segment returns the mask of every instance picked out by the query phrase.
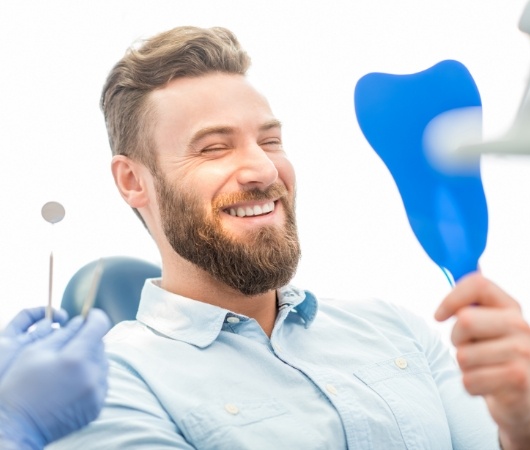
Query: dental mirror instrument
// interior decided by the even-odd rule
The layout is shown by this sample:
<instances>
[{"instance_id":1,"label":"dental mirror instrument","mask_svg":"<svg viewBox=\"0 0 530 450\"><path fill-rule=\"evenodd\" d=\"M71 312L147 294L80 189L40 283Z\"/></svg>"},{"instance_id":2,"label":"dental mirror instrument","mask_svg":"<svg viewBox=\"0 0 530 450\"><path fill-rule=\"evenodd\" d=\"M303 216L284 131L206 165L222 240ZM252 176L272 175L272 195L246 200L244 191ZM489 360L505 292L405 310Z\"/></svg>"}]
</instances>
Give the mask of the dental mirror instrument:
<instances>
[{"instance_id":1,"label":"dental mirror instrument","mask_svg":"<svg viewBox=\"0 0 530 450\"><path fill-rule=\"evenodd\" d=\"M103 271L104 262L103 258L100 258L94 270L88 294L85 298L82 309L81 314L84 319L86 319L95 302Z\"/></svg>"},{"instance_id":2,"label":"dental mirror instrument","mask_svg":"<svg viewBox=\"0 0 530 450\"><path fill-rule=\"evenodd\" d=\"M53 201L45 203L41 210L41 214L44 219L49 223L53 225L59 222L64 219L65 213L65 209L60 203ZM45 317L50 320L52 320L52 301L53 279L53 248L51 249L49 260L49 279L48 302L46 309Z\"/></svg>"}]
</instances>

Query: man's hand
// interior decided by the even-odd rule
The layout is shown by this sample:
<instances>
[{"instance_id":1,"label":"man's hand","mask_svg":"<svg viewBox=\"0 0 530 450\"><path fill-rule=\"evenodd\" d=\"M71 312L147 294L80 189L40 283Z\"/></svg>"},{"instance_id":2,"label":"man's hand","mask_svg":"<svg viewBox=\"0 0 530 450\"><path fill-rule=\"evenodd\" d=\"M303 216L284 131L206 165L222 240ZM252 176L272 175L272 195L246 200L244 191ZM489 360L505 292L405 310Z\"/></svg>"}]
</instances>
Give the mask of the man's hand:
<instances>
[{"instance_id":1,"label":"man's hand","mask_svg":"<svg viewBox=\"0 0 530 450\"><path fill-rule=\"evenodd\" d=\"M46 445L84 426L96 418L100 411L107 391L108 362L105 356L102 338L111 326L106 314L99 310L92 310L85 322L81 316L76 317L60 329L54 331L23 349L10 366L0 380L0 421L1 425L0 442L4 439L10 443L16 442L19 449L41 449Z\"/></svg>"},{"instance_id":2,"label":"man's hand","mask_svg":"<svg viewBox=\"0 0 530 450\"><path fill-rule=\"evenodd\" d=\"M454 316L456 320L452 333L451 339L456 348L456 357L463 374L463 384L470 394L483 396L493 418L499 426L500 439L505 450L530 448L530 327L523 317L519 304L500 288L476 272L462 279L442 302L435 314L437 320L442 321Z\"/></svg>"}]
</instances>

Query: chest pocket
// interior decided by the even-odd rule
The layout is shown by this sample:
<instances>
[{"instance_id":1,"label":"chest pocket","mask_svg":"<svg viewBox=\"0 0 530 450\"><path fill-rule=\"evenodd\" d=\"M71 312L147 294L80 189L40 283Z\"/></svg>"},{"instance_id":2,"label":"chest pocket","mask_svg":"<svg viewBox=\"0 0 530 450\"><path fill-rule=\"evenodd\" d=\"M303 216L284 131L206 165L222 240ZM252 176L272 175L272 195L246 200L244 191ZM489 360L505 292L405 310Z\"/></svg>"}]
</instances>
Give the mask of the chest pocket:
<instances>
[{"instance_id":1,"label":"chest pocket","mask_svg":"<svg viewBox=\"0 0 530 450\"><path fill-rule=\"evenodd\" d=\"M452 449L450 430L437 386L432 377L428 363L423 353L415 352L397 356L359 369L353 374L382 398L393 414L407 448L420 450L433 449Z\"/></svg>"},{"instance_id":2,"label":"chest pocket","mask_svg":"<svg viewBox=\"0 0 530 450\"><path fill-rule=\"evenodd\" d=\"M319 439L311 429L296 421L286 407L276 400L269 398L264 398L226 403L215 401L199 406L187 414L182 421L183 431L187 440L197 449L236 450L276 450L286 448L322 449L327 448L324 442L319 442Z\"/></svg>"}]
</instances>

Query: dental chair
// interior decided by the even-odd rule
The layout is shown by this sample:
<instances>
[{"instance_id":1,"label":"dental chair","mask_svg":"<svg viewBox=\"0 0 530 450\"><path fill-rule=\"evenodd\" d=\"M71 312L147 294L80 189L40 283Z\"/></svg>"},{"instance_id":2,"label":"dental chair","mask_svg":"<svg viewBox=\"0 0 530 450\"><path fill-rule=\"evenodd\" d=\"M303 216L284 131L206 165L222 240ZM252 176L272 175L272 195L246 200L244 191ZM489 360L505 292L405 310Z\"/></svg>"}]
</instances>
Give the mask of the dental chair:
<instances>
[{"instance_id":1,"label":"dental chair","mask_svg":"<svg viewBox=\"0 0 530 450\"><path fill-rule=\"evenodd\" d=\"M142 288L146 279L160 277L161 273L160 267L146 261L130 257L104 257L101 275L93 307L101 309L107 313L113 325L124 320L135 320ZM65 289L60 306L67 311L71 318L81 313L85 299L89 293L94 277L98 261L93 261L79 269L70 280Z\"/></svg>"}]
</instances>

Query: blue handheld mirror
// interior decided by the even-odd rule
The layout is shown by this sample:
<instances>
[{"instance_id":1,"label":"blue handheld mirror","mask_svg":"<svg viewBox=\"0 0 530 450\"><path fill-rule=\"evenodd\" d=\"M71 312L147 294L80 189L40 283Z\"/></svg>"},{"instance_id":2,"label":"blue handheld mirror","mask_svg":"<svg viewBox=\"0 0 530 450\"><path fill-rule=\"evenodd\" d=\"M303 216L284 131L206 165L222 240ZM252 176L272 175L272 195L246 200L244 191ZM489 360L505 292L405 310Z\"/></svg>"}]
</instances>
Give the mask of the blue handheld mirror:
<instances>
[{"instance_id":1,"label":"blue handheld mirror","mask_svg":"<svg viewBox=\"0 0 530 450\"><path fill-rule=\"evenodd\" d=\"M429 142L425 132L437 127L437 121L447 124L434 140L434 144L451 134L451 122L453 129L461 128L465 120L458 119L458 112L473 111L475 119L474 126L481 125L481 99L476 84L466 67L457 61L448 60L441 62L422 72L406 75L371 73L361 78L355 88L354 103L358 122L365 137L392 174L402 199L410 225L417 239L430 258L456 281L478 268L478 261L486 245L488 226L487 206L480 174L480 160L477 158L462 165L449 167L437 162L428 152ZM447 116L450 120L439 120Z\"/></svg>"}]
</instances>

